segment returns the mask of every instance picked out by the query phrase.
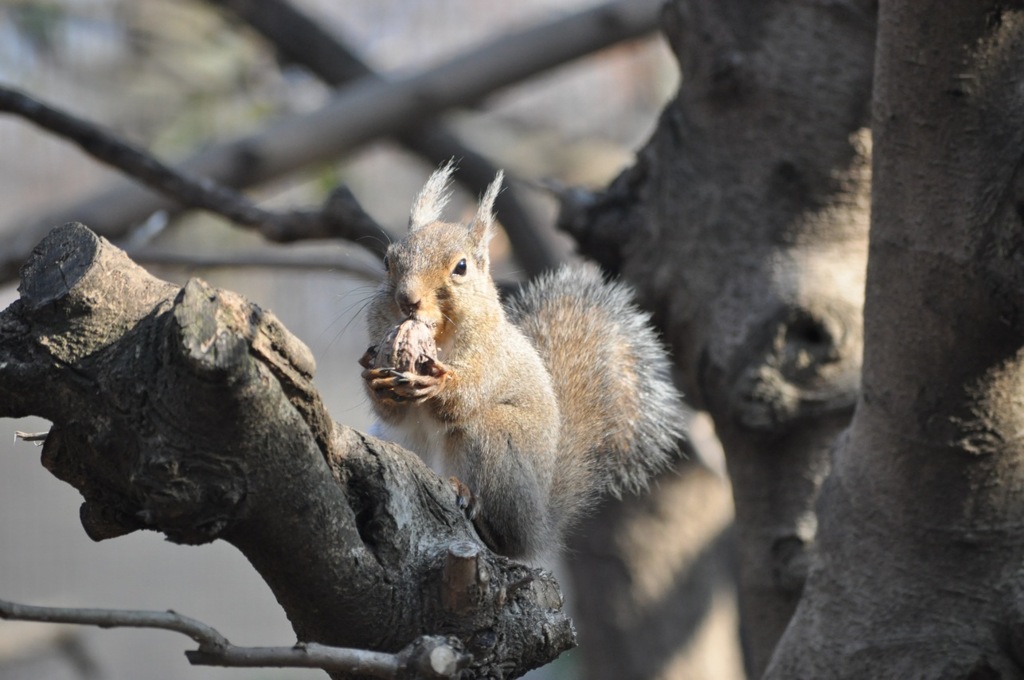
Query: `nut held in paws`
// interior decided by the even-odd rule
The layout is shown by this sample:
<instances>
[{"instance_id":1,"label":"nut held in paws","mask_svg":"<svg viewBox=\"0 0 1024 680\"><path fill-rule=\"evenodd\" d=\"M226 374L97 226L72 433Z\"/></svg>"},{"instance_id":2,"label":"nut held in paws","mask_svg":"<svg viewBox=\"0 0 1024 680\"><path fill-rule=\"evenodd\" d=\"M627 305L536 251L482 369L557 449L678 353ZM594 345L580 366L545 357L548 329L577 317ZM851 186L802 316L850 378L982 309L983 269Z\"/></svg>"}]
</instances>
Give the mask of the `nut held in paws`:
<instances>
[{"instance_id":1,"label":"nut held in paws","mask_svg":"<svg viewBox=\"0 0 1024 680\"><path fill-rule=\"evenodd\" d=\"M434 364L437 351L432 327L427 323L412 319L407 319L390 330L377 346L377 353L374 363L375 367L389 367L401 372L411 372L423 375L428 374Z\"/></svg>"}]
</instances>

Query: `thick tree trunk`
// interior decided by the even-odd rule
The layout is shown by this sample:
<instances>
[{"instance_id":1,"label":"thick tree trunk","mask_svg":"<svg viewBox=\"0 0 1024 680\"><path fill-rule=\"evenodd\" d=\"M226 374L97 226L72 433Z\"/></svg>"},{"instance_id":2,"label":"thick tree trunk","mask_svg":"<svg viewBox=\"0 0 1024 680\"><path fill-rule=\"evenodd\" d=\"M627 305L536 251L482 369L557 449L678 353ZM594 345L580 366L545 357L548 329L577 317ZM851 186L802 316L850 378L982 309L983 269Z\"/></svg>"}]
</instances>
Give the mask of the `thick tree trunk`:
<instances>
[{"instance_id":1,"label":"thick tree trunk","mask_svg":"<svg viewBox=\"0 0 1024 680\"><path fill-rule=\"evenodd\" d=\"M565 227L579 239L581 250L634 283L664 329L686 381L686 396L712 415L726 451L735 501L740 568L740 597L754 672L763 670L799 599L816 530L814 503L829 466L828 451L835 436L848 422L858 390L862 338L860 317L867 250L870 168L869 110L875 29L874 3L868 0L804 2L733 0L673 0L666 9L666 31L683 70L682 86L635 164L590 205L564 216ZM596 665L611 664L617 650L609 647ZM684 518L675 531L687 532Z\"/></svg>"},{"instance_id":2,"label":"thick tree trunk","mask_svg":"<svg viewBox=\"0 0 1024 680\"><path fill-rule=\"evenodd\" d=\"M454 636L471 657L469 677L515 676L551 660L575 642L571 623L563 613L560 592L550 575L495 556L479 544L451 489L410 453L331 422L312 383L312 355L269 314L236 295L193 280L181 289L153 278L106 241L80 225L69 224L50 232L22 270L21 298L0 314L0 417L42 416L54 423L43 448L43 465L84 494L81 520L90 537L99 540L143 529L162 531L173 541L194 544L223 539L241 550L266 581L290 619L299 640L395 652L424 633ZM447 556L468 552L475 567L449 574Z\"/></svg>"},{"instance_id":3,"label":"thick tree trunk","mask_svg":"<svg viewBox=\"0 0 1024 680\"><path fill-rule=\"evenodd\" d=\"M819 553L799 608L767 674L772 678L1024 678L1020 565L1024 559L1024 211L1024 9L1020 2L956 0L943 2L881 2L874 113L875 155L871 244L866 296L863 386L852 425L836 454L833 472L821 494Z\"/></svg>"}]
</instances>

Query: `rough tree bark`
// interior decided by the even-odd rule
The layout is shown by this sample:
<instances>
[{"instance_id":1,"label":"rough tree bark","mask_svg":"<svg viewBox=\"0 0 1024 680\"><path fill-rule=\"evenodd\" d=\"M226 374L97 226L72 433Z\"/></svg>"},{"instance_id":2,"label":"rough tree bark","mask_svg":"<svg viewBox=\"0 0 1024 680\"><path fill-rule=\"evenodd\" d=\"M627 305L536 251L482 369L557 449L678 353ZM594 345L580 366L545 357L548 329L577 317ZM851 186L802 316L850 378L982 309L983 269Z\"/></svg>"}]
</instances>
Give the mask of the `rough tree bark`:
<instances>
[{"instance_id":1,"label":"rough tree bark","mask_svg":"<svg viewBox=\"0 0 1024 680\"><path fill-rule=\"evenodd\" d=\"M875 30L874 3L869 0L815 1L675 0L666 7L665 29L683 72L681 88L635 163L593 202L569 207L562 220L583 251L636 285L673 346L688 398L711 414L726 451L735 502L740 569L740 596L752 671L760 676L799 599L816 530L814 502L828 467L828 447L850 418L858 389L862 342L861 313L867 244L870 172L869 110ZM605 647L593 667L615 666L617 649ZM679 653L682 638L661 651L666 661ZM670 482L654 491L672 493ZM607 581L604 589L626 588Z\"/></svg>"},{"instance_id":2,"label":"rough tree bark","mask_svg":"<svg viewBox=\"0 0 1024 680\"><path fill-rule=\"evenodd\" d=\"M1024 221L1024 6L1018 1L925 2L881 1L874 108L875 156L870 258L867 279L863 384L852 425L835 454L834 470L821 493L819 553L802 601L769 669L770 678L1024 678L1024 602L1020 566L1024 558Z\"/></svg>"},{"instance_id":3,"label":"rough tree bark","mask_svg":"<svg viewBox=\"0 0 1024 680\"><path fill-rule=\"evenodd\" d=\"M454 636L471 656L470 677L509 677L547 662L575 643L572 626L562 610L560 589L550 576L494 555L480 545L448 486L425 468L414 454L332 423L310 381L315 367L310 352L269 313L235 295L193 280L180 289L151 277L118 250L82 226L71 223L53 231L35 250L22 272L21 298L0 314L0 417L42 416L54 423L43 448L43 465L84 494L80 520L90 537L100 540L143 529L162 531L172 541L194 544L222 539L238 548L264 578L289 617L299 640L393 652L424 633ZM445 567L469 544L475 569Z\"/></svg>"}]
</instances>

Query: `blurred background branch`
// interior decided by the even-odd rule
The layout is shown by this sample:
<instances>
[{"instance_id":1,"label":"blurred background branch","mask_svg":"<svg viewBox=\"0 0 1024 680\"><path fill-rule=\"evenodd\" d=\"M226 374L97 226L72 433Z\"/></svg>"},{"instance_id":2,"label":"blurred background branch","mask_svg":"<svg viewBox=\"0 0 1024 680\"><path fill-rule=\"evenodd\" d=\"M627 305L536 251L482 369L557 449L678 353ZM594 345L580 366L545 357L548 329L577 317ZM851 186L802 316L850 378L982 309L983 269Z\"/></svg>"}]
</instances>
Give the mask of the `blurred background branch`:
<instances>
[{"instance_id":1,"label":"blurred background branch","mask_svg":"<svg viewBox=\"0 0 1024 680\"><path fill-rule=\"evenodd\" d=\"M280 116L258 131L224 144L209 146L179 164L180 171L216 181L233 188L247 188L307 167L336 159L378 136L402 133L411 134L423 120L451 108L475 104L490 93L607 46L648 33L656 27L660 1L616 0L536 26L503 34L484 45L458 54L437 66L389 81L366 76L337 92L324 105L310 112ZM121 180L81 203L4 231L10 235L0 242L0 280L10 280L34 244L55 224L76 220L93 226L99 234L117 239L157 210L175 210L175 201L142 190L129 180ZM534 238L522 236L523 251L531 255L531 269L540 270L556 262L556 256ZM432 156L446 156L450 148L436 137L431 142ZM356 58L347 59L349 75L355 70ZM484 170L474 163L477 179Z\"/></svg>"},{"instance_id":2,"label":"blurred background branch","mask_svg":"<svg viewBox=\"0 0 1024 680\"><path fill-rule=\"evenodd\" d=\"M306 68L324 82L334 87L363 78L381 79L340 37L331 33L321 24L292 4L283 0L210 0L211 4L223 7L235 13L274 46L281 58ZM459 170L455 179L474 195L482 195L499 169L494 163L462 142L454 132L438 121L417 121L412 129L398 132L394 137L403 147L421 157L431 166L439 166L453 158L458 159ZM508 186L498 197L495 207L520 263L529 275L535 275L556 266L561 259L555 245L543 236L538 215L532 213L519 198L520 186Z\"/></svg>"},{"instance_id":3,"label":"blurred background branch","mask_svg":"<svg viewBox=\"0 0 1024 680\"><path fill-rule=\"evenodd\" d=\"M108 130L61 110L56 109L13 89L0 87L0 111L16 114L56 135L76 144L94 158L120 170L128 176L185 206L207 210L222 215L237 225L256 229L266 240L283 242L320 238L343 238L382 255L387 243L387 234L358 204L349 191L333 191L323 209L319 211L304 211L294 210L276 213L262 209L237 192L208 178L196 177L185 171L172 168L145 151L122 140Z\"/></svg>"}]
</instances>

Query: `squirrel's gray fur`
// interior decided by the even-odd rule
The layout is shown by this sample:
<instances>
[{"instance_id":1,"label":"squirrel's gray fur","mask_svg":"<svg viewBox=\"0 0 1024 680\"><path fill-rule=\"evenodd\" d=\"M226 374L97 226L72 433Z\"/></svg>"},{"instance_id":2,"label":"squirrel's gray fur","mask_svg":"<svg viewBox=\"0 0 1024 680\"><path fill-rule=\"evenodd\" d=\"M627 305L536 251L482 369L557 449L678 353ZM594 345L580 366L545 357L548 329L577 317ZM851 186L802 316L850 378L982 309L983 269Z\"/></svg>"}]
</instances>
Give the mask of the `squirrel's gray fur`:
<instances>
[{"instance_id":1,"label":"squirrel's gray fur","mask_svg":"<svg viewBox=\"0 0 1024 680\"><path fill-rule=\"evenodd\" d=\"M623 283L604 280L598 268L592 265L567 265L530 283L509 299L505 307L513 324L520 328L537 348L551 376L560 405L574 400L573 408L563 407L563 424L558 448L578 451L570 456L588 461L580 480L571 475L557 482L585 494L636 492L643 490L652 475L667 466L682 434L681 396L671 380L671 367L664 348L650 324L650 315L636 307L632 290Z\"/></svg>"}]
</instances>

